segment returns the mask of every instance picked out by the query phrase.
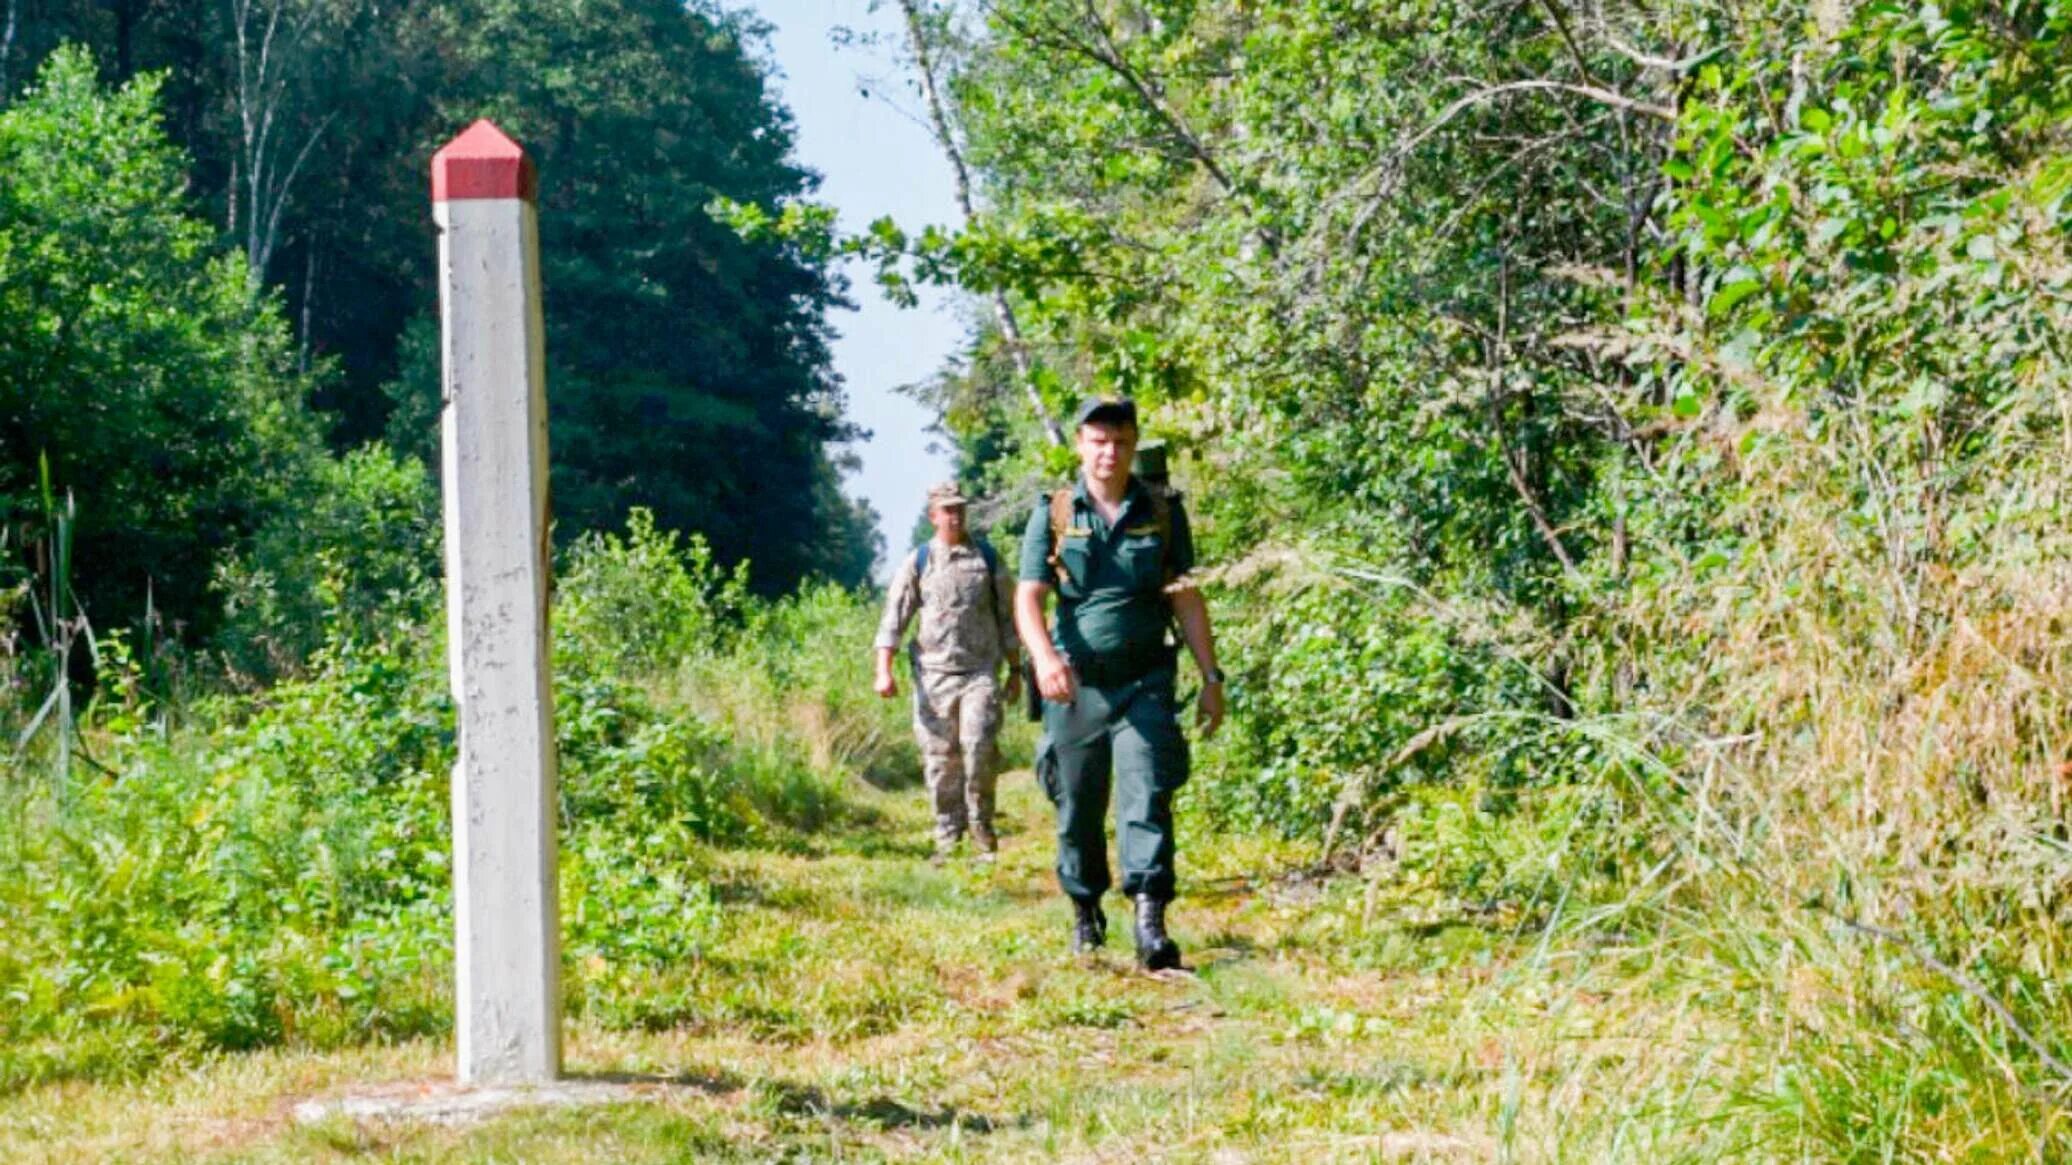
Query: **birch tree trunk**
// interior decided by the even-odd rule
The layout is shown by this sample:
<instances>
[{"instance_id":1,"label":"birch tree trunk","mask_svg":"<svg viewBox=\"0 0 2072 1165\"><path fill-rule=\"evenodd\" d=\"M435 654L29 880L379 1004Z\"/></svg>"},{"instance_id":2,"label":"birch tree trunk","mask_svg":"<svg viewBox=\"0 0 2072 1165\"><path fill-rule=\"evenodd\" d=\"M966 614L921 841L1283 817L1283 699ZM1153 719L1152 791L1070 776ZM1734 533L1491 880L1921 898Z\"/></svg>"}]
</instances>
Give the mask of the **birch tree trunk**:
<instances>
[{"instance_id":1,"label":"birch tree trunk","mask_svg":"<svg viewBox=\"0 0 2072 1165\"><path fill-rule=\"evenodd\" d=\"M317 11L306 5L293 14L286 13L291 0L229 0L236 53L236 97L240 130L240 153L236 168L243 178L244 245L249 283L255 289L262 284L280 240L283 218L296 178L335 115L326 115L296 147L288 141L288 79L293 56L306 48L305 41ZM238 216L232 209L233 231Z\"/></svg>"},{"instance_id":2,"label":"birch tree trunk","mask_svg":"<svg viewBox=\"0 0 2072 1165\"><path fill-rule=\"evenodd\" d=\"M968 225L975 219L969 171L938 85L935 61L931 54L918 0L900 0L934 135L953 169L957 204ZM1014 365L1017 379L1031 410L1043 428L1051 444L1063 447L1066 442L1061 424L1048 413L1035 384L1031 359L1012 304L1004 290L995 290L991 296L993 312Z\"/></svg>"},{"instance_id":3,"label":"birch tree trunk","mask_svg":"<svg viewBox=\"0 0 2072 1165\"><path fill-rule=\"evenodd\" d=\"M7 0L4 28L0 28L0 107L4 107L8 102L10 90L10 68L12 47L16 37L19 21L19 0Z\"/></svg>"}]
</instances>

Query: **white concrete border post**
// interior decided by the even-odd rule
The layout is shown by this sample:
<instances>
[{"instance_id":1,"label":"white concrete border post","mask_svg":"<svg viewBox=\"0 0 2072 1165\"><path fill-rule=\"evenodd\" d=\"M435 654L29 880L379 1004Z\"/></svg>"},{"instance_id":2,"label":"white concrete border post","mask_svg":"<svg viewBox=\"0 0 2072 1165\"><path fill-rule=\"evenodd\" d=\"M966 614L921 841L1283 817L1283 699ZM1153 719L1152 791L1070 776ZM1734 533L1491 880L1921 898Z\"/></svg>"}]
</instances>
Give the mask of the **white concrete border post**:
<instances>
[{"instance_id":1,"label":"white concrete border post","mask_svg":"<svg viewBox=\"0 0 2072 1165\"><path fill-rule=\"evenodd\" d=\"M549 569L543 324L532 164L517 144L484 119L448 143L432 160L432 187L439 242L443 375L442 431L445 553L451 683L458 706L460 757L453 780L458 1076L464 1084L518 1084L550 1081L561 1073L556 766L547 623Z\"/></svg>"}]
</instances>

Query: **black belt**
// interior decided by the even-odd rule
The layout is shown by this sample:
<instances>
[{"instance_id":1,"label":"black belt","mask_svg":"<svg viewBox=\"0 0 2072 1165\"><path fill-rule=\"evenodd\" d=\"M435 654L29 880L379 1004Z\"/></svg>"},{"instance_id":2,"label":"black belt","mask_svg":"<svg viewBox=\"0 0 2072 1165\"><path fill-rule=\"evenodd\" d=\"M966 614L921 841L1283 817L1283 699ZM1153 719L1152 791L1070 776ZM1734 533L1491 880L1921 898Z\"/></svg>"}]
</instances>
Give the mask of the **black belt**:
<instances>
[{"instance_id":1,"label":"black belt","mask_svg":"<svg viewBox=\"0 0 2072 1165\"><path fill-rule=\"evenodd\" d=\"M1173 671L1176 665L1176 653L1170 649L1162 648L1151 653L1149 659L1110 660L1071 658L1070 662L1081 683L1100 688L1122 687L1161 671Z\"/></svg>"}]
</instances>

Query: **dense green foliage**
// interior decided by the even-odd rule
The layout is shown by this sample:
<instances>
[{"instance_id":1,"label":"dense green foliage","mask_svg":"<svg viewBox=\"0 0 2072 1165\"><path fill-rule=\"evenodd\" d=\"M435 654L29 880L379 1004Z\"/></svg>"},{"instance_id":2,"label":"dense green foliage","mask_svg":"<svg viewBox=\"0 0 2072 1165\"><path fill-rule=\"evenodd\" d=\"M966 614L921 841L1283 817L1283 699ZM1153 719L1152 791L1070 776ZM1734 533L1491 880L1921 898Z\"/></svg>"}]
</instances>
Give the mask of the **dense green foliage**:
<instances>
[{"instance_id":1,"label":"dense green foliage","mask_svg":"<svg viewBox=\"0 0 2072 1165\"><path fill-rule=\"evenodd\" d=\"M1922 5L1571 6L1552 0L1486 10L1445 3L1123 4L1011 1L922 12L986 206L965 231L908 236L883 228L855 248L1014 298L1052 412L1086 391L1145 397L1195 503L1235 686L1235 724L1188 795L1227 826L1287 830L1431 868L1435 849L1466 899L1520 904L1559 934L1563 903L1609 904L1576 938L1643 931L1749 1007L1728 1009L1753 1044L1794 1050L1742 1084L1756 1139L1788 1156L2063 1155L2065 1132L2040 1096L2066 1085L2072 1010L2063 994L2068 863L2062 845L2067 570L2067 228L2072 221L2072 8L2051 0ZM992 334L934 390L975 479L1014 495L1056 469Z\"/></svg>"},{"instance_id":2,"label":"dense green foliage","mask_svg":"<svg viewBox=\"0 0 2072 1165\"><path fill-rule=\"evenodd\" d=\"M437 495L426 467L437 392L424 160L466 118L491 113L526 140L539 160L553 366L556 510L563 539L555 640L569 996L574 1009L613 1024L661 1022L653 982L696 961L721 908L701 867L708 846L795 847L838 813L836 780L856 771L902 780L915 763L896 709L855 688L845 660L863 660L871 617L861 596L809 576L860 581L876 553L870 515L837 491L844 423L821 322L837 290L821 260L715 226L704 209L715 196L766 205L811 187L749 46L754 26L672 4L376 8L350 5L117 6L8 5L0 49L0 718L11 746L0 780L0 1086L121 1072L199 1049L337 1045L445 1029L451 1018L447 793L454 738L437 597ZM58 41L115 39L106 87L91 54ZM305 279L275 291L263 277L299 264ZM273 120L269 147L245 116Z\"/></svg>"},{"instance_id":3,"label":"dense green foliage","mask_svg":"<svg viewBox=\"0 0 2072 1165\"><path fill-rule=\"evenodd\" d=\"M792 130L744 43L755 29L720 14L663 0L614 3L426 5L427 36L452 52L435 106L447 126L476 114L493 116L535 155L541 168L541 243L547 310L556 515L563 536L614 526L630 506L646 507L666 529L697 530L725 563L753 560L758 588L780 591L815 573L852 585L866 580L875 555L873 518L841 496L830 446L853 436L828 359L824 314L838 299L826 265L793 249L747 243L705 213L715 196L762 207L810 189L814 179L790 158ZM400 447L433 447L438 379L427 342L389 390L403 399L388 431ZM421 264L391 277L425 283Z\"/></svg>"},{"instance_id":4,"label":"dense green foliage","mask_svg":"<svg viewBox=\"0 0 2072 1165\"><path fill-rule=\"evenodd\" d=\"M57 55L32 93L0 114L0 370L0 521L15 530L42 519L42 464L56 488L74 493L82 502L73 542L78 597L91 613L135 614L151 588L161 609L192 620L212 610L206 590L222 549L247 544L314 489L322 455L316 424L303 407L308 382L295 371L291 337L275 302L250 297L241 264L215 247L212 229L188 214L179 196L184 161L158 131L155 81L103 94L84 53ZM10 553L0 584L15 582L31 565Z\"/></svg>"},{"instance_id":5,"label":"dense green foliage","mask_svg":"<svg viewBox=\"0 0 2072 1165\"><path fill-rule=\"evenodd\" d=\"M781 593L809 576L863 582L878 551L873 516L838 489L853 431L827 351L826 314L842 300L825 255L742 238L707 215L714 198L763 207L809 192L817 179L792 159L792 126L769 90L754 22L702 6L651 0L572 4L403 4L291 0L8 4L0 23L0 413L0 522L9 532L0 586L32 573L49 586L38 464L78 500L73 579L79 611L104 632L160 617L149 636L214 649L235 673L262 676L299 661L320 639L309 603L330 568L376 543L387 558L364 580L368 606L430 561L400 562L391 551L423 548L406 460L436 464L438 387L433 234L425 181L431 152L476 116L495 116L539 164L557 530L564 544L643 505L667 528L699 531L724 563L754 562L758 590ZM373 509L348 515L332 500L315 528L279 529L303 499L354 497ZM340 466L328 459L376 438L393 449Z\"/></svg>"},{"instance_id":6,"label":"dense green foliage","mask_svg":"<svg viewBox=\"0 0 2072 1165\"><path fill-rule=\"evenodd\" d=\"M448 773L454 762L453 720L436 609L421 587L393 600L377 633L339 612L307 675L258 695L208 700L171 733L136 683L113 683L86 716L109 775L50 796L42 782L10 781L0 792L0 1059L0 1090L54 1078L124 1074L173 1054L284 1043L324 1047L447 1029L451 1021L451 901ZM868 605L830 587L775 604L746 597L740 576L718 572L701 544L684 548L636 513L631 539L595 535L577 542L563 571L554 659L563 829L561 877L569 1006L608 1024L653 1024L667 1005L653 982L699 956L722 909L703 871L709 846L799 846L840 812L836 784L857 766L913 767L897 708L814 682L801 656L864 658ZM719 712L746 689L783 694L748 721Z\"/></svg>"}]
</instances>

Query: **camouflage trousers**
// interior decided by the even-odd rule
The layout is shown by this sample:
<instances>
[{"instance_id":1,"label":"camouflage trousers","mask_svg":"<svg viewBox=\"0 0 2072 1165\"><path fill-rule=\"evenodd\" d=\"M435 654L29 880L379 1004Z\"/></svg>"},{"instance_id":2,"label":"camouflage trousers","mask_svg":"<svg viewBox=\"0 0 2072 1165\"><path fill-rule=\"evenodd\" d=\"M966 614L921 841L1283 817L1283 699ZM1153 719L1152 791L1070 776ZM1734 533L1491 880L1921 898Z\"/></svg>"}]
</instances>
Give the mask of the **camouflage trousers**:
<instances>
[{"instance_id":1,"label":"camouflage trousers","mask_svg":"<svg viewBox=\"0 0 2072 1165\"><path fill-rule=\"evenodd\" d=\"M955 674L919 671L915 674L914 727L924 766L924 774L936 821L936 837L939 847L955 843L970 828L975 843L983 850L992 849L995 788L999 760L997 737L1002 722L997 679L990 673Z\"/></svg>"}]
</instances>

